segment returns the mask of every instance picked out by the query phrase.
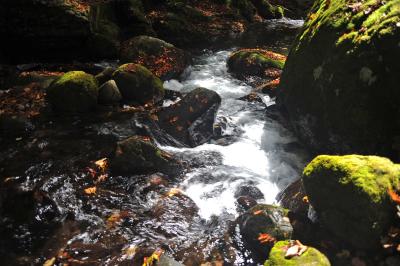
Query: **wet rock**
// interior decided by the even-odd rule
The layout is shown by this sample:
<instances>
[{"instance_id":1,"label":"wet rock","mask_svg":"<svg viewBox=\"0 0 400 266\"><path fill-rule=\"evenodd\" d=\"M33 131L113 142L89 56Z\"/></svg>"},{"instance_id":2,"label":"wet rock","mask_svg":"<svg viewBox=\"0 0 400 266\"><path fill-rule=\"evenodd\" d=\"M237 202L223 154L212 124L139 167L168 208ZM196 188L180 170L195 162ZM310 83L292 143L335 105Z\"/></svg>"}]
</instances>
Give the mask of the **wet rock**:
<instances>
[{"instance_id":1,"label":"wet rock","mask_svg":"<svg viewBox=\"0 0 400 266\"><path fill-rule=\"evenodd\" d=\"M274 44L277 42L289 43L294 40L299 29L301 25L295 24L290 24L286 22L282 21L274 21L272 24L269 20L268 22L260 22L254 23L248 26L241 36L240 41L241 45L247 47L251 47L264 46L270 44Z\"/></svg>"},{"instance_id":2,"label":"wet rock","mask_svg":"<svg viewBox=\"0 0 400 266\"><path fill-rule=\"evenodd\" d=\"M220 96L214 91L203 88L197 88L189 93L180 101L168 107L164 108L157 113L158 119L158 123L162 129L179 141L185 144L193 147L207 142L213 135L213 126L216 114L221 102Z\"/></svg>"},{"instance_id":3,"label":"wet rock","mask_svg":"<svg viewBox=\"0 0 400 266\"><path fill-rule=\"evenodd\" d=\"M287 250L290 246L290 240L284 241L279 241L274 245L269 254L269 257L267 261L265 261L264 266L287 266L291 265L306 266L316 265L321 266L329 266L331 265L327 257L322 253L316 249L312 247L308 247L306 251L300 256L295 256L291 258L285 258L285 253L286 255Z\"/></svg>"},{"instance_id":4,"label":"wet rock","mask_svg":"<svg viewBox=\"0 0 400 266\"><path fill-rule=\"evenodd\" d=\"M275 78L280 75L280 71L283 67L285 63L286 57L283 55L275 53L270 51L259 49L241 49L231 54L227 62L228 70L240 79L244 79L248 76L256 76L266 78Z\"/></svg>"},{"instance_id":5,"label":"wet rock","mask_svg":"<svg viewBox=\"0 0 400 266\"><path fill-rule=\"evenodd\" d=\"M263 103L263 101L259 95L255 92L252 92L249 94L239 98L239 100L241 100L249 102L254 102Z\"/></svg>"},{"instance_id":6,"label":"wet rock","mask_svg":"<svg viewBox=\"0 0 400 266\"><path fill-rule=\"evenodd\" d=\"M257 205L257 201L253 198L249 196L241 196L237 198L237 202L242 209L246 211L253 207Z\"/></svg>"},{"instance_id":7,"label":"wet rock","mask_svg":"<svg viewBox=\"0 0 400 266\"><path fill-rule=\"evenodd\" d=\"M158 149L155 145L151 143L149 139L137 136L133 136L125 140L118 142L113 158L111 160L111 168L113 173L120 174L138 174L155 172L160 171L165 171L169 172L173 171L178 172L179 164L173 159L171 155Z\"/></svg>"},{"instance_id":8,"label":"wet rock","mask_svg":"<svg viewBox=\"0 0 400 266\"><path fill-rule=\"evenodd\" d=\"M156 38L148 36L137 36L122 43L122 46L120 54L120 59L123 64L128 62L141 64L147 68L158 77L164 80L168 80L173 78L177 78L183 73L189 62L187 56L183 50L177 48L171 44Z\"/></svg>"},{"instance_id":9,"label":"wet rock","mask_svg":"<svg viewBox=\"0 0 400 266\"><path fill-rule=\"evenodd\" d=\"M283 17L284 15L285 9L281 6L277 5L273 5L267 0L252 0L251 2L253 3L257 10L258 14L262 17L266 19L278 19Z\"/></svg>"},{"instance_id":10,"label":"wet rock","mask_svg":"<svg viewBox=\"0 0 400 266\"><path fill-rule=\"evenodd\" d=\"M95 77L98 82L99 85L101 85L108 81L112 79L112 76L113 74L116 70L116 68L110 67L106 67L103 71L96 75Z\"/></svg>"},{"instance_id":11,"label":"wet rock","mask_svg":"<svg viewBox=\"0 0 400 266\"><path fill-rule=\"evenodd\" d=\"M307 217L308 208L309 208L308 200L306 197L306 193L303 184L302 179L298 179L298 180L292 183L288 186L281 192L275 197L282 207L286 208L295 213L300 214Z\"/></svg>"},{"instance_id":12,"label":"wet rock","mask_svg":"<svg viewBox=\"0 0 400 266\"><path fill-rule=\"evenodd\" d=\"M383 157L351 155L343 156L334 156L322 155L315 158L304 170L302 178L305 190L317 214L322 225L344 241L348 242L355 247L363 249L371 249L379 246L381 236L387 231L395 216L395 209L388 194L389 189L397 188L400 181L400 167Z\"/></svg>"},{"instance_id":13,"label":"wet rock","mask_svg":"<svg viewBox=\"0 0 400 266\"><path fill-rule=\"evenodd\" d=\"M150 71L142 65L134 64L125 64L121 66L114 72L112 77L115 81L122 95L124 101L132 102L132 101L140 104L144 104L150 102L158 102L163 98L164 94L164 89L161 80L157 77Z\"/></svg>"},{"instance_id":14,"label":"wet rock","mask_svg":"<svg viewBox=\"0 0 400 266\"><path fill-rule=\"evenodd\" d=\"M280 207L271 205L259 204L249 210L237 218L236 222L239 226L243 241L248 249L255 253L256 256L263 260L267 258L270 250L275 242L273 240L279 240L290 239L292 232L292 227L287 216L287 210ZM272 237L271 241L262 241L258 239L264 235L262 234L267 234Z\"/></svg>"},{"instance_id":15,"label":"wet rock","mask_svg":"<svg viewBox=\"0 0 400 266\"><path fill-rule=\"evenodd\" d=\"M47 99L53 109L58 112L77 113L81 113L91 111L96 107L98 98L98 85L96 80L93 76L82 71L72 71L66 73L51 84L47 91Z\"/></svg>"},{"instance_id":16,"label":"wet rock","mask_svg":"<svg viewBox=\"0 0 400 266\"><path fill-rule=\"evenodd\" d=\"M234 194L235 198L238 198L242 196L247 196L256 199L262 199L264 198L264 194L261 191L261 190L254 186L248 185L245 185L241 186L236 190Z\"/></svg>"},{"instance_id":17,"label":"wet rock","mask_svg":"<svg viewBox=\"0 0 400 266\"><path fill-rule=\"evenodd\" d=\"M263 93L269 95L270 97L274 97L276 96L276 92L277 88L278 87L280 82L280 78L278 78L271 81L265 83L259 86L257 89Z\"/></svg>"},{"instance_id":18,"label":"wet rock","mask_svg":"<svg viewBox=\"0 0 400 266\"><path fill-rule=\"evenodd\" d=\"M109 80L102 85L100 86L99 91L98 102L101 104L110 105L118 103L122 98L121 94L114 80Z\"/></svg>"},{"instance_id":19,"label":"wet rock","mask_svg":"<svg viewBox=\"0 0 400 266\"><path fill-rule=\"evenodd\" d=\"M21 116L3 114L1 115L0 116L0 137L11 138L24 137L28 135L35 128L33 124L28 118Z\"/></svg>"},{"instance_id":20,"label":"wet rock","mask_svg":"<svg viewBox=\"0 0 400 266\"><path fill-rule=\"evenodd\" d=\"M184 265L178 262L172 258L168 256L163 254L160 258L160 259L157 263L158 266L184 266Z\"/></svg>"},{"instance_id":21,"label":"wet rock","mask_svg":"<svg viewBox=\"0 0 400 266\"><path fill-rule=\"evenodd\" d=\"M400 154L395 145L400 127L398 118L400 93L398 89L400 61L395 59L400 57L398 46L400 35L398 2L394 0L374 4L367 2L346 5L340 0L332 1L328 8L323 0L315 2L303 27L294 42L282 75L277 102L286 109L294 129L302 141L318 152L325 154L343 154L347 153L376 154L398 158Z\"/></svg>"}]
</instances>

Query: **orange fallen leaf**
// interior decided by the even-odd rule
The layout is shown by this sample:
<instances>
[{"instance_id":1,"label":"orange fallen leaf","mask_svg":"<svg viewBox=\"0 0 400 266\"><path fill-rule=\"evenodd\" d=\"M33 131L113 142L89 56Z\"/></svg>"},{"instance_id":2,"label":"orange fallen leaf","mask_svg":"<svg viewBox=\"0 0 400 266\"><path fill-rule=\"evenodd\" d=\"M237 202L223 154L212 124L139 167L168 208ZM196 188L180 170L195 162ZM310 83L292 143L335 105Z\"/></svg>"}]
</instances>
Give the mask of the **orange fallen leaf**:
<instances>
[{"instance_id":1,"label":"orange fallen leaf","mask_svg":"<svg viewBox=\"0 0 400 266\"><path fill-rule=\"evenodd\" d=\"M308 196L304 196L302 200L304 203L308 204L309 203L309 199Z\"/></svg>"},{"instance_id":2,"label":"orange fallen leaf","mask_svg":"<svg viewBox=\"0 0 400 266\"><path fill-rule=\"evenodd\" d=\"M183 194L183 191L177 188L172 188L167 194L168 197L174 197L172 196Z\"/></svg>"},{"instance_id":3,"label":"orange fallen leaf","mask_svg":"<svg viewBox=\"0 0 400 266\"><path fill-rule=\"evenodd\" d=\"M388 193L393 202L395 202L395 203L400 205L400 196L395 192L391 189L388 189Z\"/></svg>"},{"instance_id":4,"label":"orange fallen leaf","mask_svg":"<svg viewBox=\"0 0 400 266\"><path fill-rule=\"evenodd\" d=\"M106 158L102 158L104 159L97 160L95 163L103 172L106 171L108 164L108 159Z\"/></svg>"},{"instance_id":5,"label":"orange fallen leaf","mask_svg":"<svg viewBox=\"0 0 400 266\"><path fill-rule=\"evenodd\" d=\"M260 233L258 239L262 244L265 243L273 243L277 240L274 237L266 233Z\"/></svg>"},{"instance_id":6,"label":"orange fallen leaf","mask_svg":"<svg viewBox=\"0 0 400 266\"><path fill-rule=\"evenodd\" d=\"M258 215L262 213L264 211L260 210L258 210L252 213L255 215Z\"/></svg>"},{"instance_id":7,"label":"orange fallen leaf","mask_svg":"<svg viewBox=\"0 0 400 266\"><path fill-rule=\"evenodd\" d=\"M90 187L85 189L84 188L84 192L89 195L93 194L97 194L96 193L97 188L95 187Z\"/></svg>"}]
</instances>

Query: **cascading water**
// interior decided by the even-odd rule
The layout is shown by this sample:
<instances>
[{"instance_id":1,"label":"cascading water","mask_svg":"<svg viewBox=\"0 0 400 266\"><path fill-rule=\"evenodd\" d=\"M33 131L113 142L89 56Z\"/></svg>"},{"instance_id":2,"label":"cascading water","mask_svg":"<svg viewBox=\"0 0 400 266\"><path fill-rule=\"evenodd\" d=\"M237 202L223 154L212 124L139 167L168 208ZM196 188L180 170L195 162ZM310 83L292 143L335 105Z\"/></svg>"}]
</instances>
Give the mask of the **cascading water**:
<instances>
[{"instance_id":1,"label":"cascading water","mask_svg":"<svg viewBox=\"0 0 400 266\"><path fill-rule=\"evenodd\" d=\"M227 72L226 61L231 51L220 51L213 53L209 53L199 57L194 65L187 70L186 77L181 83L175 80L168 81L164 84L166 88L183 92L187 92L197 87L204 87L215 91L222 97L222 103L217 115L217 123L223 121L225 126L222 133L222 139L193 148L161 147L184 158L195 157L202 162L202 166L191 170L180 187L198 204L200 215L207 220L213 215L229 214L236 215L236 204L235 194L241 186L255 186L264 194L264 203L273 203L278 192L297 177L304 165L303 154L284 151L284 146L296 141L290 133L276 121L266 116L265 108L274 104L274 101L267 96L261 95L263 103L242 101L238 99L252 91L251 87L236 79Z\"/></svg>"}]
</instances>

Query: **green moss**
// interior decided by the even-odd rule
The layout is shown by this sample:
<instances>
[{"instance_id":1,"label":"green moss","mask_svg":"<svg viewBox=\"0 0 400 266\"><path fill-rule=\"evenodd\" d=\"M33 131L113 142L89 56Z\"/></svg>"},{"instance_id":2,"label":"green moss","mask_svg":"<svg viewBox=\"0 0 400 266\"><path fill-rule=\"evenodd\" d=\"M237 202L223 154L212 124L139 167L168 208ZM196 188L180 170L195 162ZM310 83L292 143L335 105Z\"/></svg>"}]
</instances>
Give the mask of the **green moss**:
<instances>
[{"instance_id":1,"label":"green moss","mask_svg":"<svg viewBox=\"0 0 400 266\"><path fill-rule=\"evenodd\" d=\"M229 71L230 71L237 75L254 75L263 77L265 75L265 71L269 68L283 69L285 63L286 57L282 55L265 50L259 49L242 49L232 54L229 58L227 63Z\"/></svg>"},{"instance_id":2,"label":"green moss","mask_svg":"<svg viewBox=\"0 0 400 266\"><path fill-rule=\"evenodd\" d=\"M56 79L50 86L47 91L47 98L54 110L64 112L86 112L91 110L97 105L98 85L96 80L93 76L82 71L71 71Z\"/></svg>"},{"instance_id":3,"label":"green moss","mask_svg":"<svg viewBox=\"0 0 400 266\"><path fill-rule=\"evenodd\" d=\"M124 64L117 69L113 74L113 78L116 82L118 87L120 90L124 101L133 101L142 104L144 104L150 101L157 101L161 100L164 95L164 90L162 81L146 68L144 66L136 64Z\"/></svg>"},{"instance_id":4,"label":"green moss","mask_svg":"<svg viewBox=\"0 0 400 266\"><path fill-rule=\"evenodd\" d=\"M264 266L313 266L311 265L320 266L329 266L331 265L329 261L326 256L314 248L310 247L300 256L295 256L289 259L286 259L285 256L286 251L289 245L289 240L285 241L281 241L277 242L271 250L269 255L269 259L264 263Z\"/></svg>"},{"instance_id":5,"label":"green moss","mask_svg":"<svg viewBox=\"0 0 400 266\"><path fill-rule=\"evenodd\" d=\"M314 5L304 26L304 30L300 38L300 42L308 42L313 38L315 34L324 31L334 30L339 33L339 37L335 44L339 46L351 43L353 49L358 47L363 44L367 44L375 37L379 38L383 35L394 34L394 29L400 20L400 5L397 0L393 0L385 2L378 0L371 0L362 2L339 0L318 0Z\"/></svg>"},{"instance_id":6,"label":"green moss","mask_svg":"<svg viewBox=\"0 0 400 266\"><path fill-rule=\"evenodd\" d=\"M388 192L389 189L397 188L400 182L400 167L389 160L385 158L374 156L364 156L356 155L336 156L322 155L317 157L304 169L303 176L303 181L306 192L309 196L310 201L316 210L325 226L339 236L356 246L362 248L370 248L378 245L381 234L386 230L394 214Z\"/></svg>"}]
</instances>

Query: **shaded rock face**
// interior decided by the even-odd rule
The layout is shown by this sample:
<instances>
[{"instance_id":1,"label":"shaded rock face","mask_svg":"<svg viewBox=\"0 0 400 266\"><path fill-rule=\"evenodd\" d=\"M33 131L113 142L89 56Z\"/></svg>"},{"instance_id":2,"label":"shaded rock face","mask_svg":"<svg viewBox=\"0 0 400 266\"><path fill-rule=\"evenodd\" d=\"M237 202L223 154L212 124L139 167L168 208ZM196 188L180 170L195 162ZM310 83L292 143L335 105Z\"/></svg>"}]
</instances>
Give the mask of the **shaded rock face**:
<instances>
[{"instance_id":1,"label":"shaded rock face","mask_svg":"<svg viewBox=\"0 0 400 266\"><path fill-rule=\"evenodd\" d=\"M102 104L110 105L118 103L122 98L121 94L114 80L109 80L102 85L100 86L99 91L98 101L101 105Z\"/></svg>"},{"instance_id":2,"label":"shaded rock face","mask_svg":"<svg viewBox=\"0 0 400 266\"><path fill-rule=\"evenodd\" d=\"M131 63L129 64L125 64L121 66L114 72L112 77L115 81L122 95L124 101L132 101L140 104L144 104L150 102L158 102L163 98L164 94L164 89L161 80L157 77L150 71L146 68L140 65Z\"/></svg>"},{"instance_id":3,"label":"shaded rock face","mask_svg":"<svg viewBox=\"0 0 400 266\"><path fill-rule=\"evenodd\" d=\"M294 129L300 138L311 147L320 152L378 154L398 159L399 153L399 140L400 124L398 119L400 92L397 88L400 81L397 73L400 66L398 44L400 40L400 11L397 1L365 1L361 3L352 3L342 0L327 1L319 0L314 5L290 52L281 80L278 104L286 109Z\"/></svg>"},{"instance_id":4,"label":"shaded rock face","mask_svg":"<svg viewBox=\"0 0 400 266\"><path fill-rule=\"evenodd\" d=\"M256 256L264 260L268 257L269 252L276 240L290 239L292 232L292 227L287 216L287 210L280 207L271 205L259 204L249 210L237 218L236 222L239 226L240 231L242 238L248 249L255 253ZM263 241L263 234L267 234L272 237L271 241Z\"/></svg>"},{"instance_id":5,"label":"shaded rock face","mask_svg":"<svg viewBox=\"0 0 400 266\"><path fill-rule=\"evenodd\" d=\"M187 66L189 61L184 51L175 47L171 44L156 38L148 36L137 36L122 43L120 55L120 59L123 64L128 62L141 64L147 68L160 78L165 80L179 77Z\"/></svg>"},{"instance_id":6,"label":"shaded rock face","mask_svg":"<svg viewBox=\"0 0 400 266\"><path fill-rule=\"evenodd\" d=\"M361 156L357 155L335 156L322 155L315 158L304 170L302 178L306 192L312 205L316 211L322 225L343 240L358 248L371 249L379 246L381 237L387 230L394 218L395 208L389 197L388 190L397 188L400 182L400 166L385 158L373 156Z\"/></svg>"},{"instance_id":7,"label":"shaded rock face","mask_svg":"<svg viewBox=\"0 0 400 266\"><path fill-rule=\"evenodd\" d=\"M264 78L276 78L280 76L281 70L284 66L286 58L284 55L279 54L269 51L261 49L242 49L232 53L227 62L228 70L236 76L241 79L245 79L249 76L256 76Z\"/></svg>"},{"instance_id":8,"label":"shaded rock face","mask_svg":"<svg viewBox=\"0 0 400 266\"><path fill-rule=\"evenodd\" d=\"M125 140L118 142L114 155L111 161L111 168L113 173L120 174L132 174L153 173L158 171L177 172L180 170L177 162L171 158L171 155L160 150L146 138L142 138L137 136L133 136Z\"/></svg>"},{"instance_id":9,"label":"shaded rock face","mask_svg":"<svg viewBox=\"0 0 400 266\"><path fill-rule=\"evenodd\" d=\"M319 251L313 247L309 247L301 256L295 256L289 259L286 259L285 256L287 250L290 246L290 241L286 240L287 241L279 241L274 245L269 254L269 258L264 264L264 266L324 266L329 266L331 265L327 257Z\"/></svg>"},{"instance_id":10,"label":"shaded rock face","mask_svg":"<svg viewBox=\"0 0 400 266\"><path fill-rule=\"evenodd\" d=\"M220 96L214 91L203 88L197 88L186 95L182 100L175 104L168 107L164 108L157 113L159 126L170 135L180 142L193 147L207 142L213 135L213 126L216 114L221 102Z\"/></svg>"},{"instance_id":11,"label":"shaded rock face","mask_svg":"<svg viewBox=\"0 0 400 266\"><path fill-rule=\"evenodd\" d=\"M93 76L82 71L72 71L66 73L51 84L47 91L47 98L53 109L58 112L77 113L81 113L91 111L96 107L98 98L98 84L96 80Z\"/></svg>"},{"instance_id":12,"label":"shaded rock face","mask_svg":"<svg viewBox=\"0 0 400 266\"><path fill-rule=\"evenodd\" d=\"M76 1L32 1L15 0L17 1L3 1L0 5L3 12L0 22L0 34L5 37L1 44L2 51L5 51L3 56L5 61L16 62L27 62L39 60L70 60L72 56L76 59L101 58L116 56L118 41L118 28L103 15L95 12L96 16L91 15L91 8L89 4L83 2L79 3ZM93 20L98 18L100 22Z\"/></svg>"}]
</instances>

